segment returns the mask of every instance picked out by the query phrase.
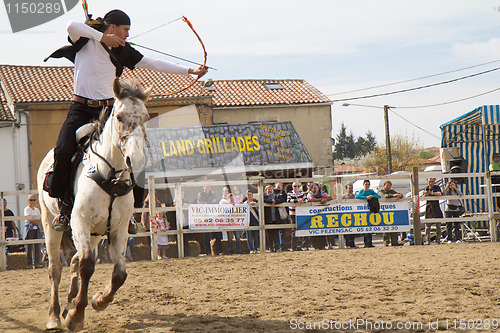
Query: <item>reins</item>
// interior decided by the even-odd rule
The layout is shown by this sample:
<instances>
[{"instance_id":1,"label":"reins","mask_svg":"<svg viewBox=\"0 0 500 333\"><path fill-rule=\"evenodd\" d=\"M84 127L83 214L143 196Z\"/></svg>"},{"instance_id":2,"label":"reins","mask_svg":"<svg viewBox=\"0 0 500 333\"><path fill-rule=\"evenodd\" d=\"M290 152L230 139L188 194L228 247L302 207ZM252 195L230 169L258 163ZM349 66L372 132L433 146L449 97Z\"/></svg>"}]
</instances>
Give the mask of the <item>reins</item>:
<instances>
[{"instance_id":1,"label":"reins","mask_svg":"<svg viewBox=\"0 0 500 333\"><path fill-rule=\"evenodd\" d=\"M108 240L108 244L110 244L110 238L111 220L112 208L114 201L117 197L126 195L134 188L136 184L130 159L128 156L125 161L126 168L117 171L108 160L96 151L93 146L93 143L100 141L100 136L102 132L95 130L91 135L89 144L91 152L105 163L110 169L106 179L99 171L97 167L95 172L86 175L91 179L105 191L111 198L110 204L108 208L108 220L106 233ZM120 180L126 170L130 175L130 184L128 184L128 180ZM114 122L114 107L110 116L112 121L111 126L113 131L115 130L113 120ZM125 157L120 145L118 148L123 157ZM101 234L92 233L93 236L102 236Z\"/></svg>"}]
</instances>

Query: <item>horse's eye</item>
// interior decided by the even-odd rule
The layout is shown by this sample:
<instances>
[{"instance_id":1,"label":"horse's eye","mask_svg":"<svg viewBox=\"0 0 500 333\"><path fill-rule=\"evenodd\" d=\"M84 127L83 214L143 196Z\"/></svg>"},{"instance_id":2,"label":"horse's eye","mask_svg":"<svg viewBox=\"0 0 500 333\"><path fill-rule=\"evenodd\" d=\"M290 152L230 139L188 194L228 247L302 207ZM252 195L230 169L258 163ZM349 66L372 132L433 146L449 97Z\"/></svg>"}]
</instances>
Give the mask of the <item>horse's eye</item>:
<instances>
[{"instance_id":1,"label":"horse's eye","mask_svg":"<svg viewBox=\"0 0 500 333\"><path fill-rule=\"evenodd\" d=\"M123 122L123 118L120 114L116 116L116 118L119 122Z\"/></svg>"}]
</instances>

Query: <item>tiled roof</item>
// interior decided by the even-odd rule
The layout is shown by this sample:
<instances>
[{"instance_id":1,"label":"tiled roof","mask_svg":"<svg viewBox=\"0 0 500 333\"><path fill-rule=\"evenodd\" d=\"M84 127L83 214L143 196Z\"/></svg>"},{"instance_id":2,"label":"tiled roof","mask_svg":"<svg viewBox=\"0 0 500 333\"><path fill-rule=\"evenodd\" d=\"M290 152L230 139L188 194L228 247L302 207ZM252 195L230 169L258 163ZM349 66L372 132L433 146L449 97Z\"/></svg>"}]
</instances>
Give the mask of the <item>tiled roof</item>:
<instances>
[{"instance_id":1,"label":"tiled roof","mask_svg":"<svg viewBox=\"0 0 500 333\"><path fill-rule=\"evenodd\" d=\"M318 90L305 81L298 79L285 79L283 80L224 80L214 81L212 86L215 90L212 92L214 107L248 106L290 104L330 103L330 100ZM270 84L279 84L283 88L272 89L266 86Z\"/></svg>"},{"instance_id":2,"label":"tiled roof","mask_svg":"<svg viewBox=\"0 0 500 333\"><path fill-rule=\"evenodd\" d=\"M12 99L14 103L64 102L65 101L70 101L73 91L73 66L22 66L0 65L0 79L6 88L7 92ZM146 88L153 84L153 94L161 94L171 92L188 85L193 80L186 76L162 73L145 69L138 68L134 71L124 70L123 78L133 77L137 78ZM206 90L202 88L201 83L197 83L188 89L180 93L168 96L169 98L180 97L199 97L201 92L206 96Z\"/></svg>"},{"instance_id":3,"label":"tiled roof","mask_svg":"<svg viewBox=\"0 0 500 333\"><path fill-rule=\"evenodd\" d=\"M315 88L303 80L227 80L213 81L212 89L203 88L203 82L197 82L188 89L174 95L160 96L188 85L193 79L187 76L162 73L145 69L137 68L133 71L125 70L123 77L135 77L146 87L153 85L153 99L169 98L184 98L206 96L212 96L214 107L249 106L266 105L324 103L331 103L329 99ZM26 66L0 65L0 80L13 103L69 102L71 98L73 89L73 66ZM266 84L274 84L282 85L275 89L270 89Z\"/></svg>"},{"instance_id":4,"label":"tiled roof","mask_svg":"<svg viewBox=\"0 0 500 333\"><path fill-rule=\"evenodd\" d=\"M7 102L6 97L3 91L0 86L0 121L13 121L15 120L8 106Z\"/></svg>"}]
</instances>

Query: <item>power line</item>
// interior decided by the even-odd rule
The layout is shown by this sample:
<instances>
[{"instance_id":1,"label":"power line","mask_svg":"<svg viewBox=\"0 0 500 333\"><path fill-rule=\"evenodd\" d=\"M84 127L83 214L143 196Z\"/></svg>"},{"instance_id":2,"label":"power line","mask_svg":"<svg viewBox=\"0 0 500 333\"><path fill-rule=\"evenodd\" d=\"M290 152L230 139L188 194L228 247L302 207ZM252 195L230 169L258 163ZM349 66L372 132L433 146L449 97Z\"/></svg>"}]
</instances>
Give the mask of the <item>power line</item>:
<instances>
[{"instance_id":1,"label":"power line","mask_svg":"<svg viewBox=\"0 0 500 333\"><path fill-rule=\"evenodd\" d=\"M413 123L407 119L403 117L391 109L397 107L389 106L388 108L391 112L405 121L426 133L430 135L439 139L441 139L441 138L428 131L417 125ZM371 108L384 109L384 107L369 105L357 104L353 104L345 103L341 106L354 106Z\"/></svg>"},{"instance_id":2,"label":"power line","mask_svg":"<svg viewBox=\"0 0 500 333\"><path fill-rule=\"evenodd\" d=\"M468 97L452 101L435 104L419 106L415 106L397 107L393 107L395 108L406 109L423 108L440 106L444 105L451 104L467 100L482 96L500 90L500 88L497 88L483 93Z\"/></svg>"},{"instance_id":3,"label":"power line","mask_svg":"<svg viewBox=\"0 0 500 333\"><path fill-rule=\"evenodd\" d=\"M495 60L493 61L492 61L480 64L462 68L445 72L430 75L412 79L404 80L386 84L364 88L348 91L330 94L325 95L327 96L332 96L350 93L368 90L384 87L398 84L411 82L415 81L434 77L461 71L478 67L498 62L500 62L500 60Z\"/></svg>"},{"instance_id":4,"label":"power line","mask_svg":"<svg viewBox=\"0 0 500 333\"><path fill-rule=\"evenodd\" d=\"M407 119L403 117L394 111L390 109L393 107L389 107L389 110L395 115L399 117L405 121L419 129L428 134L438 139L441 139L441 137L439 137L432 133L413 123Z\"/></svg>"},{"instance_id":5,"label":"power line","mask_svg":"<svg viewBox=\"0 0 500 333\"><path fill-rule=\"evenodd\" d=\"M480 72L465 76L454 79L427 85L401 90L378 94L363 96L348 98L332 100L330 101L335 102L346 101L362 99L371 98L390 95L406 92L418 90L431 87L437 86L454 82L481 75L489 73L500 69L500 67L497 67L486 71Z\"/></svg>"}]
</instances>

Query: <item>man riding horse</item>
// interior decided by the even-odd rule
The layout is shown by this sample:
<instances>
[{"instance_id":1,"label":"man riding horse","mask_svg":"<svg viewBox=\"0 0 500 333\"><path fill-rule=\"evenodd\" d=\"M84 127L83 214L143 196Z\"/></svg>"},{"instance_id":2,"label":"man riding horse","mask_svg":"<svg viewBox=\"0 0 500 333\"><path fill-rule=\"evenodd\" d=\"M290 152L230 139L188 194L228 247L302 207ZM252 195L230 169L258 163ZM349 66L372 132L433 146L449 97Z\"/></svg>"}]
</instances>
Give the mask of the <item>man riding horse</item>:
<instances>
[{"instance_id":1,"label":"man riding horse","mask_svg":"<svg viewBox=\"0 0 500 333\"><path fill-rule=\"evenodd\" d=\"M50 185L49 196L59 199L60 214L54 218L53 227L55 231L64 231L69 229L69 223L72 207L72 193L70 181L71 159L76 151L77 146L75 131L81 126L98 119L102 109L108 116L114 103L114 96L112 88L113 80L121 75L124 66L133 70L136 66L166 73L203 76L208 70L204 66L194 69L155 59L144 56L125 41L129 34L131 21L128 15L122 11L116 9L109 12L102 19L86 20L91 26L78 22L70 22L67 27L71 44L59 49L46 59L51 57L58 58L65 57L74 63L74 93L69 111L66 119L62 126L54 151L53 177ZM136 186L134 189L135 207L142 207L143 189Z\"/></svg>"}]
</instances>

